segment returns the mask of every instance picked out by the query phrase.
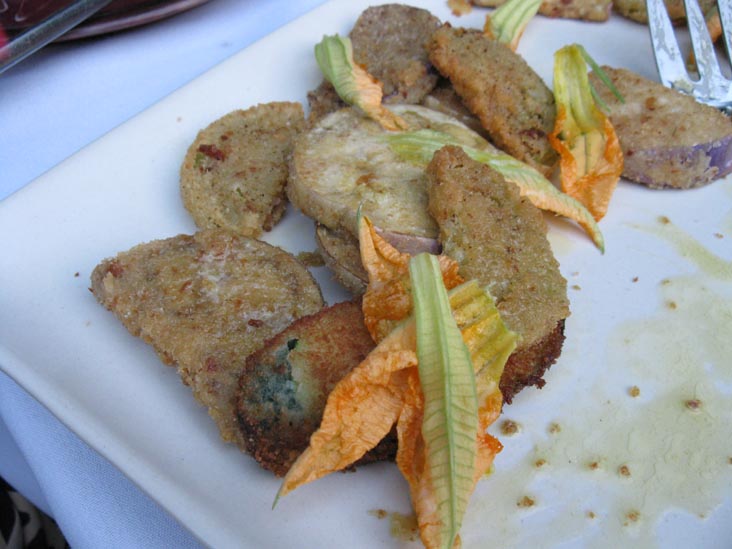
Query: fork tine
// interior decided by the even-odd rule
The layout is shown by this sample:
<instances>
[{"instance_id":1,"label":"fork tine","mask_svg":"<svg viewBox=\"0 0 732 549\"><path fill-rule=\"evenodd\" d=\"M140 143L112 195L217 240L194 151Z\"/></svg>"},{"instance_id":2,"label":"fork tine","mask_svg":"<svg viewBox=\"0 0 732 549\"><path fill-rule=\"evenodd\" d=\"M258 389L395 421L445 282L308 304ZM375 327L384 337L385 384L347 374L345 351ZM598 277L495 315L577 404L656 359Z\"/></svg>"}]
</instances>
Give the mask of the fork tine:
<instances>
[{"instance_id":1,"label":"fork tine","mask_svg":"<svg viewBox=\"0 0 732 549\"><path fill-rule=\"evenodd\" d=\"M732 8L732 0L718 0L718 11L722 28L722 36L728 59L732 60L732 33Z\"/></svg>"},{"instance_id":2,"label":"fork tine","mask_svg":"<svg viewBox=\"0 0 732 549\"><path fill-rule=\"evenodd\" d=\"M698 4L697 0L684 0L688 28L693 49L700 80L698 84L708 89L716 82L723 78L716 56L714 45L710 37L707 27L706 20Z\"/></svg>"},{"instance_id":3,"label":"fork tine","mask_svg":"<svg viewBox=\"0 0 732 549\"><path fill-rule=\"evenodd\" d=\"M685 86L690 88L692 84L686 70L684 58L679 47L663 0L646 0L650 31L653 49L660 78L663 84L669 87L676 87Z\"/></svg>"}]
</instances>

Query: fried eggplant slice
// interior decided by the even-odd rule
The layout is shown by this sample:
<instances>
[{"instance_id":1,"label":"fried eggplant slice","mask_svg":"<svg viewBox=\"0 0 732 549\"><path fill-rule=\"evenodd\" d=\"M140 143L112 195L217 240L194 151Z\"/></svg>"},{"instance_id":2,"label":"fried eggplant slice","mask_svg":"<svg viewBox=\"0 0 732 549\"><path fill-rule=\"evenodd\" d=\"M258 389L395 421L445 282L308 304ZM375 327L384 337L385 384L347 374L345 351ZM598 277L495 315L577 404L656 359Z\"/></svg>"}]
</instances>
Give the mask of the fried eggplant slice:
<instances>
[{"instance_id":1,"label":"fried eggplant slice","mask_svg":"<svg viewBox=\"0 0 732 549\"><path fill-rule=\"evenodd\" d=\"M433 34L429 49L431 61L441 74L450 80L455 90L472 113L478 117L494 144L499 148L533 167L549 178L552 174L559 159L549 142L548 136L553 129L556 116L556 108L553 94L540 77L520 56L504 45L488 37L480 30L457 28L445 24Z\"/></svg>"},{"instance_id":2,"label":"fried eggplant slice","mask_svg":"<svg viewBox=\"0 0 732 549\"><path fill-rule=\"evenodd\" d=\"M602 99L610 108L609 117L617 134L624 159L623 176L652 188L688 189L703 186L732 172L732 124L727 116L717 109L698 102L692 97L645 78L628 69L602 67L625 100L621 103L593 73L589 79Z\"/></svg>"},{"instance_id":3,"label":"fried eggplant slice","mask_svg":"<svg viewBox=\"0 0 732 549\"><path fill-rule=\"evenodd\" d=\"M281 331L296 319L319 310L324 305L320 290L312 276L291 254L263 242L220 230L207 230L191 235L183 235L139 245L99 264L91 275L91 291L100 303L115 314L132 335L139 337L152 346L164 363L176 366L184 383L190 386L196 399L207 407L218 426L223 440L237 441L238 430L234 420L232 397L247 356L260 347L266 339Z\"/></svg>"},{"instance_id":4,"label":"fried eggplant slice","mask_svg":"<svg viewBox=\"0 0 732 549\"><path fill-rule=\"evenodd\" d=\"M461 275L467 280L475 279L490 290L505 323L521 337L516 350L506 365L500 386L507 403L525 385L542 385L542 374L558 357L562 347L564 319L570 314L566 284L546 237L546 225L541 212L526 199L521 197L517 186L507 181L496 171L469 158L459 147L444 147L435 154L427 170L429 181L429 210L440 228L440 237L444 253L458 261Z\"/></svg>"},{"instance_id":5,"label":"fried eggplant slice","mask_svg":"<svg viewBox=\"0 0 732 549\"><path fill-rule=\"evenodd\" d=\"M366 357L375 345L364 325L360 302L344 302L326 308L313 315L299 319L282 332L267 341L264 347L250 356L240 377L236 400L236 414L246 449L262 466L279 476L283 476L297 457L307 448L311 434L319 427L328 396L337 383ZM396 450L396 438L390 435L358 463L394 458Z\"/></svg>"},{"instance_id":6,"label":"fried eggplant slice","mask_svg":"<svg viewBox=\"0 0 732 549\"><path fill-rule=\"evenodd\" d=\"M365 292L368 281L368 275L363 266L360 254L358 240L348 232L331 230L323 225L317 224L315 233L317 246L326 266L332 271L336 280L354 295L361 295Z\"/></svg>"},{"instance_id":7,"label":"fried eggplant slice","mask_svg":"<svg viewBox=\"0 0 732 549\"><path fill-rule=\"evenodd\" d=\"M438 76L428 59L427 44L432 34L442 23L427 10L400 4L388 4L367 8L359 17L349 35L352 45L354 60L383 85L383 102L389 104L407 103L418 104L436 85ZM308 124L312 126L325 116L348 105L340 98L330 82L325 80L307 95L309 107Z\"/></svg>"},{"instance_id":8,"label":"fried eggplant slice","mask_svg":"<svg viewBox=\"0 0 732 549\"><path fill-rule=\"evenodd\" d=\"M367 8L359 17L350 34L353 47L354 61L382 83L385 103L419 103L434 87L437 82L438 76L430 64L426 47L433 33L442 22L427 10L401 4L386 4Z\"/></svg>"},{"instance_id":9,"label":"fried eggplant slice","mask_svg":"<svg viewBox=\"0 0 732 549\"><path fill-rule=\"evenodd\" d=\"M554 18L576 19L589 21L602 22L608 19L612 8L613 0L544 0L540 6L538 12L543 15ZM505 0L473 0L474 4L487 7L497 7L505 3Z\"/></svg>"},{"instance_id":10,"label":"fried eggplant slice","mask_svg":"<svg viewBox=\"0 0 732 549\"><path fill-rule=\"evenodd\" d=\"M426 176L423 167L405 160L391 150L384 136L388 133L376 122L364 116L355 109L346 108L326 116L297 139L293 153L287 191L288 199L307 216L331 229L344 231L356 236L356 216L359 208L383 231L433 240L437 235L437 227L427 211ZM412 129L430 128L446 132L467 145L482 149L490 146L483 138L453 118L442 113L416 105L392 105L391 109L408 122Z\"/></svg>"}]
</instances>

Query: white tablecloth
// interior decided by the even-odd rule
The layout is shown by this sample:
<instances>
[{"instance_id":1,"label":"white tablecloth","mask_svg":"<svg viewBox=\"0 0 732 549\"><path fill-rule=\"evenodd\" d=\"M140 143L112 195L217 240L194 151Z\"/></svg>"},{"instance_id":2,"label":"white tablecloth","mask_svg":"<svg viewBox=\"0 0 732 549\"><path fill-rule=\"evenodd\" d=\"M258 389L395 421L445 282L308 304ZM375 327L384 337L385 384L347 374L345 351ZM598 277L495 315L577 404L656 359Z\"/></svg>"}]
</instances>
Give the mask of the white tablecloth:
<instances>
[{"instance_id":1,"label":"white tablecloth","mask_svg":"<svg viewBox=\"0 0 732 549\"><path fill-rule=\"evenodd\" d=\"M15 192L64 159L244 47L322 3L324 0L213 0L199 8L150 25L92 39L51 45L0 76L0 200ZM0 475L43 510L55 518L73 548L122 547L198 547L197 540L103 458L87 446L7 376L0 371Z\"/></svg>"}]
</instances>

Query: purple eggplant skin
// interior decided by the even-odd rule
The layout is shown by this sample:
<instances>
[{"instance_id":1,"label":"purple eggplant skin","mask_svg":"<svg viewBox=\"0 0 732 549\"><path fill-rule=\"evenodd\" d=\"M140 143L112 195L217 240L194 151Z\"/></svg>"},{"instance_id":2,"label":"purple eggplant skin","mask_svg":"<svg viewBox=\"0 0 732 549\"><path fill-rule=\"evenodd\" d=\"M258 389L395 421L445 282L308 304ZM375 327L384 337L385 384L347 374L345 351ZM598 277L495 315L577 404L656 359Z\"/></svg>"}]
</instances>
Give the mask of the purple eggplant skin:
<instances>
[{"instance_id":1,"label":"purple eggplant skin","mask_svg":"<svg viewBox=\"0 0 732 549\"><path fill-rule=\"evenodd\" d=\"M403 253L407 253L413 256L423 252L438 255L441 251L441 245L437 239L433 238L385 230L376 227L377 233L396 249Z\"/></svg>"},{"instance_id":2,"label":"purple eggplant skin","mask_svg":"<svg viewBox=\"0 0 732 549\"><path fill-rule=\"evenodd\" d=\"M333 272L335 279L354 295L361 295L365 292L368 282L368 275L361 263L358 240L353 236L345 231L331 230L321 224L316 224L316 243L326 266ZM381 230L377 226L376 230L379 235L401 252L413 255L424 252L438 255L441 251L441 245L437 239L391 231Z\"/></svg>"},{"instance_id":3,"label":"purple eggplant skin","mask_svg":"<svg viewBox=\"0 0 732 549\"><path fill-rule=\"evenodd\" d=\"M644 184L651 188L658 189L670 188L685 189L700 187L726 176L732 171L732 133L721 139L690 146L660 148L626 151L625 158L623 177ZM732 121L730 129L732 131Z\"/></svg>"},{"instance_id":4,"label":"purple eggplant skin","mask_svg":"<svg viewBox=\"0 0 732 549\"><path fill-rule=\"evenodd\" d=\"M692 97L645 78L626 69L602 67L624 99L620 101L594 74L590 76L591 83L609 109L609 118L615 129L624 157L623 177L655 189L686 189L699 187L720 179L732 172L732 120L718 109L699 103Z\"/></svg>"}]
</instances>

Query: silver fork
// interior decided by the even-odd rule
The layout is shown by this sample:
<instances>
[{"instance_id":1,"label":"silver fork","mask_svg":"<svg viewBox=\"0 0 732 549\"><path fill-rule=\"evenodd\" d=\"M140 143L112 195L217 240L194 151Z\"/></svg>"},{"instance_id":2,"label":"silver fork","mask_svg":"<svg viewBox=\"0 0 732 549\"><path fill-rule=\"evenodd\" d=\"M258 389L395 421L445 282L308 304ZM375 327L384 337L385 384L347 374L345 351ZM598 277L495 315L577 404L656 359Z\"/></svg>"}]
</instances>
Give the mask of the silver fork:
<instances>
[{"instance_id":1,"label":"silver fork","mask_svg":"<svg viewBox=\"0 0 732 549\"><path fill-rule=\"evenodd\" d=\"M701 102L718 108L730 113L732 109L732 81L723 75L719 65L714 46L708 32L704 16L696 0L684 0L689 32L698 72L698 78L692 78L687 70L684 56L681 52L665 7L663 0L646 0L652 45L661 82L666 86L691 95ZM717 0L719 13L723 31L722 35L728 59L732 54L732 31L732 0Z\"/></svg>"}]
</instances>

